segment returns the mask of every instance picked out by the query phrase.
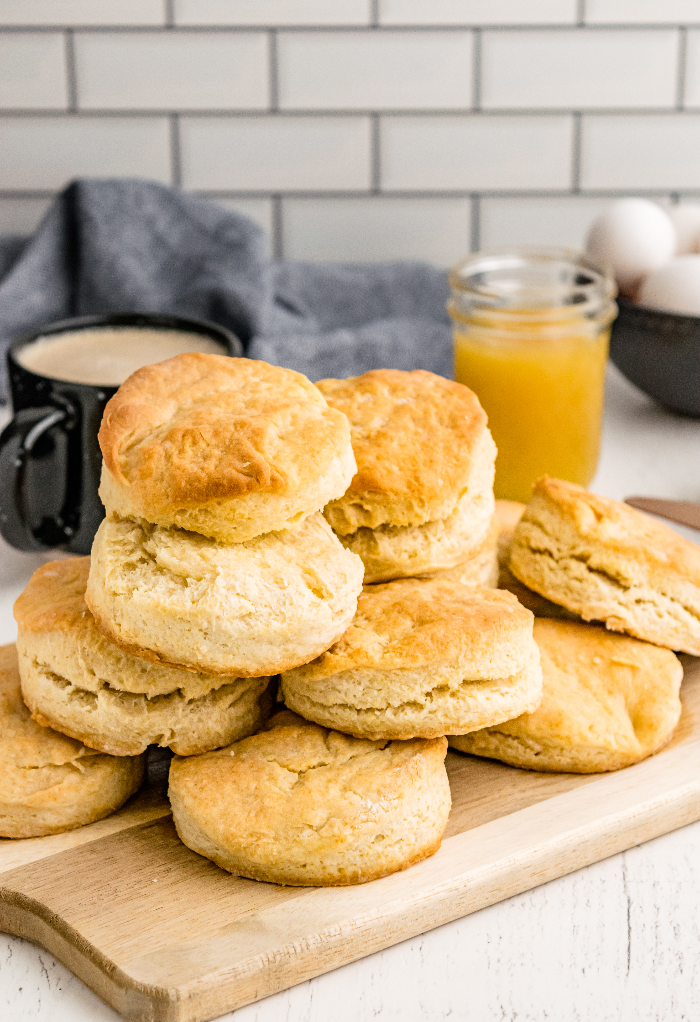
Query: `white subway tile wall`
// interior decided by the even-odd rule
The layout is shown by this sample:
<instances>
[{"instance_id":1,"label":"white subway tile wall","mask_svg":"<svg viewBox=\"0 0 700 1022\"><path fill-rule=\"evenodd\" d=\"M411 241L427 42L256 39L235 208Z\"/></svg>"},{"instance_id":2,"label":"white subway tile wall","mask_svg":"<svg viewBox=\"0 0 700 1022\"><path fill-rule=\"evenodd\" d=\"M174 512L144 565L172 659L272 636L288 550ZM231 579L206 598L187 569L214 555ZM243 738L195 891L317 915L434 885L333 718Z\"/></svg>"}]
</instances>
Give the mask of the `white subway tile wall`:
<instances>
[{"instance_id":1,"label":"white subway tile wall","mask_svg":"<svg viewBox=\"0 0 700 1022\"><path fill-rule=\"evenodd\" d=\"M583 248L590 223L603 210L609 199L601 197L564 196L543 198L505 197L483 198L481 204L481 243L484 247L501 246L510 244L559 246Z\"/></svg>"},{"instance_id":2,"label":"white subway tile wall","mask_svg":"<svg viewBox=\"0 0 700 1022\"><path fill-rule=\"evenodd\" d=\"M66 45L63 35L59 33L0 34L0 108L8 110L37 109L66 109L68 104L68 90L66 68Z\"/></svg>"},{"instance_id":3,"label":"white subway tile wall","mask_svg":"<svg viewBox=\"0 0 700 1022\"><path fill-rule=\"evenodd\" d=\"M370 198L283 199L283 232L285 252L291 259L341 261L377 261L393 259L427 260L446 265L455 262L469 250L471 223L471 201L466 198L403 198L376 195Z\"/></svg>"},{"instance_id":4,"label":"white subway tile wall","mask_svg":"<svg viewBox=\"0 0 700 1022\"><path fill-rule=\"evenodd\" d=\"M266 232L276 256L316 260L428 259L446 266L476 246L528 243L581 245L590 220L612 197L628 194L649 195L665 203L696 199L700 192L700 0L0 0L0 232L28 233L37 225L55 192L74 176L139 176L190 189L252 217Z\"/></svg>"},{"instance_id":5,"label":"white subway tile wall","mask_svg":"<svg viewBox=\"0 0 700 1022\"><path fill-rule=\"evenodd\" d=\"M379 24L384 25L499 25L575 24L578 16L578 5L576 0L378 0L379 10Z\"/></svg>"},{"instance_id":6,"label":"white subway tile wall","mask_svg":"<svg viewBox=\"0 0 700 1022\"><path fill-rule=\"evenodd\" d=\"M686 106L695 108L700 107L700 30L690 30L687 35L687 44L685 78L685 102Z\"/></svg>"},{"instance_id":7,"label":"white subway tile wall","mask_svg":"<svg viewBox=\"0 0 700 1022\"><path fill-rule=\"evenodd\" d=\"M672 190L697 189L700 178L700 114L653 114L628 117L622 115L600 116L592 115L583 117L582 139L581 183L584 188L621 189L642 190L647 189Z\"/></svg>"},{"instance_id":8,"label":"white subway tile wall","mask_svg":"<svg viewBox=\"0 0 700 1022\"><path fill-rule=\"evenodd\" d=\"M269 107L268 39L265 33L190 33L89 33L79 35L74 41L77 76L77 99L79 107L86 109L124 110L163 109L173 110L210 109L264 110Z\"/></svg>"},{"instance_id":9,"label":"white subway tile wall","mask_svg":"<svg viewBox=\"0 0 700 1022\"><path fill-rule=\"evenodd\" d=\"M96 25L100 26L145 25L163 26L166 22L166 0L0 0L0 25L24 27L29 26L55 25L71 27Z\"/></svg>"},{"instance_id":10,"label":"white subway tile wall","mask_svg":"<svg viewBox=\"0 0 700 1022\"><path fill-rule=\"evenodd\" d=\"M700 6L696 0L586 0L586 21L592 24L620 24L624 25L637 24L684 24L700 22Z\"/></svg>"},{"instance_id":11,"label":"white subway tile wall","mask_svg":"<svg viewBox=\"0 0 700 1022\"><path fill-rule=\"evenodd\" d=\"M573 119L569 116L542 116L522 117L478 115L383 117L380 122L380 183L386 190L429 190L433 189L483 191L510 190L566 189L571 185Z\"/></svg>"},{"instance_id":12,"label":"white subway tile wall","mask_svg":"<svg viewBox=\"0 0 700 1022\"><path fill-rule=\"evenodd\" d=\"M429 108L462 109L471 107L473 42L471 33L463 30L413 33L389 31L316 32L282 32L279 36L279 99L281 109L424 109Z\"/></svg>"},{"instance_id":13,"label":"white subway tile wall","mask_svg":"<svg viewBox=\"0 0 700 1022\"><path fill-rule=\"evenodd\" d=\"M371 173L371 122L367 117L331 117L301 116L287 117L278 115L269 117L183 117L180 123L182 181L183 187L201 190L295 191L326 190L369 190Z\"/></svg>"},{"instance_id":14,"label":"white subway tile wall","mask_svg":"<svg viewBox=\"0 0 700 1022\"><path fill-rule=\"evenodd\" d=\"M0 180L4 189L25 193L32 189L43 191L58 189L74 176L135 176L149 178L166 183L171 179L170 125L166 118L109 117L19 117L0 116Z\"/></svg>"},{"instance_id":15,"label":"white subway tile wall","mask_svg":"<svg viewBox=\"0 0 700 1022\"><path fill-rule=\"evenodd\" d=\"M508 31L485 33L482 48L482 104L484 109L573 108L674 108L676 100L677 84L678 33L672 30L639 29L622 31L613 29L583 32L576 29L564 29L559 31L534 30L528 33Z\"/></svg>"},{"instance_id":16,"label":"white subway tile wall","mask_svg":"<svg viewBox=\"0 0 700 1022\"><path fill-rule=\"evenodd\" d=\"M371 0L174 0L174 19L176 25L257 26L290 26L369 25L371 21Z\"/></svg>"}]
</instances>

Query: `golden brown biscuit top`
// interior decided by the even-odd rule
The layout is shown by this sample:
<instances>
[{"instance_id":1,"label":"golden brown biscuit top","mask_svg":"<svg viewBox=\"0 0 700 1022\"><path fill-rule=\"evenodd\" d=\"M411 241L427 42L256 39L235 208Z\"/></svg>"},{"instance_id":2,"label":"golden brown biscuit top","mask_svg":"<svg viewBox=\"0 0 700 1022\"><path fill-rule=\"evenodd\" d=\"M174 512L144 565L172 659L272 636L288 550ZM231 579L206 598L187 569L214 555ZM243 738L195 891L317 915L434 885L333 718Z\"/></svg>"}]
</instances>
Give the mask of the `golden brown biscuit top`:
<instances>
[{"instance_id":1,"label":"golden brown biscuit top","mask_svg":"<svg viewBox=\"0 0 700 1022\"><path fill-rule=\"evenodd\" d=\"M540 649L544 686L542 703L538 709L497 727L498 732L529 737L546 745L554 741L571 746L597 745L614 750L654 744L659 721L665 721L670 709L674 712L683 671L679 659L670 651L630 637L612 634L600 626L548 619L536 619L534 630L535 639Z\"/></svg>"},{"instance_id":2,"label":"golden brown biscuit top","mask_svg":"<svg viewBox=\"0 0 700 1022\"><path fill-rule=\"evenodd\" d=\"M199 812L219 831L218 838L224 845L228 835L235 835L236 842L268 844L275 839L276 828L281 825L285 836L292 840L295 832L312 827L320 837L333 843L346 835L338 826L354 825L359 828L381 810L383 802L388 807L418 780L421 771L420 758L444 760L447 747L446 739L393 742L357 739L306 721L288 710L274 715L264 731L219 750L188 758L175 757L171 765L170 786L198 805Z\"/></svg>"},{"instance_id":3,"label":"golden brown biscuit top","mask_svg":"<svg viewBox=\"0 0 700 1022\"><path fill-rule=\"evenodd\" d=\"M533 490L533 499L522 518L522 528L531 522L537 522L537 498L554 503L559 513L571 522L582 539L588 543L602 546L608 551L628 557L637 562L644 562L654 571L670 571L700 584L700 547L677 534L672 529L646 514L624 503L592 493L573 483L545 476L537 480ZM518 542L518 528L514 541Z\"/></svg>"},{"instance_id":4,"label":"golden brown biscuit top","mask_svg":"<svg viewBox=\"0 0 700 1022\"><path fill-rule=\"evenodd\" d=\"M17 770L37 771L27 777L35 781L39 789L43 786L38 768L61 766L86 757L99 756L98 752L87 748L77 741L34 722L22 699L16 649L12 644L0 647L0 791L13 787Z\"/></svg>"},{"instance_id":5,"label":"golden brown biscuit top","mask_svg":"<svg viewBox=\"0 0 700 1022\"><path fill-rule=\"evenodd\" d=\"M14 604L14 617L23 632L58 632L71 631L86 618L89 613L84 599L90 565L90 556L48 562L38 568L33 574L29 582Z\"/></svg>"},{"instance_id":6,"label":"golden brown biscuit top","mask_svg":"<svg viewBox=\"0 0 700 1022\"><path fill-rule=\"evenodd\" d=\"M321 476L347 449L350 431L344 415L329 407L317 389L302 374L256 360L199 353L187 353L135 371L106 405L98 439L107 469L118 483L128 485L154 508L191 507L219 500L227 500L255 493L292 494Z\"/></svg>"},{"instance_id":7,"label":"golden brown biscuit top","mask_svg":"<svg viewBox=\"0 0 700 1022\"><path fill-rule=\"evenodd\" d=\"M385 670L431 666L492 662L495 677L499 676L497 661L500 655L507 657L529 652L534 616L521 605L511 593L495 589L471 590L457 582L435 578L400 580L366 587L359 598L356 616L342 637L326 652L310 663L294 670L296 676L312 680L320 680L347 670L374 668Z\"/></svg>"},{"instance_id":8,"label":"golden brown biscuit top","mask_svg":"<svg viewBox=\"0 0 700 1022\"><path fill-rule=\"evenodd\" d=\"M400 526L421 524L425 521L446 516L466 490L487 428L487 417L475 394L465 386L423 370L407 371L380 369L344 380L326 379L315 384L331 406L349 418L357 471L345 496L331 505L346 506L350 526L344 530L330 517L331 525L343 534L363 525L374 528L384 522ZM375 504L388 508L388 515L371 517ZM355 505L358 513L356 523L350 506ZM369 512L370 518L363 517L362 510Z\"/></svg>"}]
</instances>

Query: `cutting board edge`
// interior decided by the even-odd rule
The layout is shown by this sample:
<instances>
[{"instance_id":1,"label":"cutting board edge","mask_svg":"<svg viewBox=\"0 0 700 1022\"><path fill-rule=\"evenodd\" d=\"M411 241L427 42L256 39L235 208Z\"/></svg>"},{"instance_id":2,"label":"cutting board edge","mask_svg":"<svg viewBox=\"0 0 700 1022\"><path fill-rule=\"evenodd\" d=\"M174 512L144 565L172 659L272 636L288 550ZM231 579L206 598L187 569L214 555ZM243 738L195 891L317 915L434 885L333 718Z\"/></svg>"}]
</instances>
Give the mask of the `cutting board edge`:
<instances>
[{"instance_id":1,"label":"cutting board edge","mask_svg":"<svg viewBox=\"0 0 700 1022\"><path fill-rule=\"evenodd\" d=\"M237 963L234 975L212 974L180 989L180 997L173 1004L176 1013L163 1017L163 1022L204 1022L321 975L546 883L692 823L700 819L700 780L680 790L678 798L641 814L633 807L616 834L591 835L586 852L579 851L575 859L568 855L566 842L557 850L557 841L549 842L538 850L526 865L525 856L512 860L508 869L503 869L487 883L482 875L470 882L459 876L438 894L427 895L411 906L398 902L394 911L384 916L369 916L351 935L344 931L314 935L314 945L334 960L332 964L312 964L313 950L305 955L306 961L279 948L274 953L271 963L257 957ZM555 864L546 864L556 850L559 854ZM555 798L568 798L578 793L574 791ZM519 812L528 813L540 807L533 806ZM348 953L347 944L351 938L354 949ZM605 847L601 850L600 841L605 838Z\"/></svg>"},{"instance_id":2,"label":"cutting board edge","mask_svg":"<svg viewBox=\"0 0 700 1022\"><path fill-rule=\"evenodd\" d=\"M106 1003L126 1019L136 1022L158 1022L180 1017L172 1013L172 1004L180 998L178 992L150 986L134 980L78 932L39 901L0 886L0 931L34 942L48 951Z\"/></svg>"},{"instance_id":3,"label":"cutting board edge","mask_svg":"<svg viewBox=\"0 0 700 1022\"><path fill-rule=\"evenodd\" d=\"M642 806L635 804L587 823L481 869L473 876L458 874L418 895L393 899L393 904L349 924L311 933L302 948L283 946L238 962L224 970L216 970L177 988L139 980L115 964L40 902L6 888L0 888L0 929L41 944L127 1020L135 1022L204 1022L469 914L700 819L700 771L689 780L671 785ZM449 839L445 847L462 840L479 841L479 834L507 822L533 825L546 808L573 808L590 798L592 786L585 786L549 799ZM652 779L663 755L629 770L647 767ZM678 752L700 752L700 741L684 745ZM623 778L627 771L601 777L601 781ZM588 827L588 833L582 841L579 834Z\"/></svg>"}]
</instances>

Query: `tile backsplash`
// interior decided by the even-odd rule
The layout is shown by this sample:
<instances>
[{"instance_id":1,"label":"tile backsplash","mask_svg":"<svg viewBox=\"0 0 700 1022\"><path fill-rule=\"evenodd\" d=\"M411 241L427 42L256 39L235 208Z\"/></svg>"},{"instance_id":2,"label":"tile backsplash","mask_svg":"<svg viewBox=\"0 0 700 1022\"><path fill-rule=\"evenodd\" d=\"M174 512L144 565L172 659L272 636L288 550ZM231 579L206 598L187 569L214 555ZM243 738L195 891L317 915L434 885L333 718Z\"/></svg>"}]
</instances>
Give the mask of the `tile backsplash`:
<instances>
[{"instance_id":1,"label":"tile backsplash","mask_svg":"<svg viewBox=\"0 0 700 1022\"><path fill-rule=\"evenodd\" d=\"M477 246L528 242L580 246L590 220L611 196L640 193L667 203L700 199L700 0L0 0L0 232L27 233L38 223L55 191L76 175L147 177L198 192L251 216L265 227L276 255L306 260L425 258L446 266Z\"/></svg>"}]
</instances>

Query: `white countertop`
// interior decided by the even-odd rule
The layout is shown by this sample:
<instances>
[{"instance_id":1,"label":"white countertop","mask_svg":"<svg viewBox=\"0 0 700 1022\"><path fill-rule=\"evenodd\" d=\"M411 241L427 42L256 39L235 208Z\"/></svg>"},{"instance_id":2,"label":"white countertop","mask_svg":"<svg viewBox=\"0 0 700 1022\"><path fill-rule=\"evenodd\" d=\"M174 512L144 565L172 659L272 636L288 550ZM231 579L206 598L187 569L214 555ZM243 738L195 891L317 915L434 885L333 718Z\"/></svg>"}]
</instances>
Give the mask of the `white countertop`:
<instances>
[{"instance_id":1,"label":"white countertop","mask_svg":"<svg viewBox=\"0 0 700 1022\"><path fill-rule=\"evenodd\" d=\"M235 1012L235 1022L363 1022L376 1018L392 1022L454 1018L466 1022L692 1022L700 1017L700 822L298 986ZM700 421L677 417L663 411L610 370L603 453L592 489L619 499L632 494L672 497L700 501ZM22 940L0 934L0 1018L5 1022L118 1022L119 1017L48 953ZM13 551L0 541L0 644L15 639L11 605L36 566L47 558ZM699 534L678 528L695 541Z\"/></svg>"}]
</instances>

